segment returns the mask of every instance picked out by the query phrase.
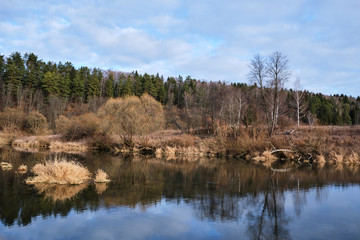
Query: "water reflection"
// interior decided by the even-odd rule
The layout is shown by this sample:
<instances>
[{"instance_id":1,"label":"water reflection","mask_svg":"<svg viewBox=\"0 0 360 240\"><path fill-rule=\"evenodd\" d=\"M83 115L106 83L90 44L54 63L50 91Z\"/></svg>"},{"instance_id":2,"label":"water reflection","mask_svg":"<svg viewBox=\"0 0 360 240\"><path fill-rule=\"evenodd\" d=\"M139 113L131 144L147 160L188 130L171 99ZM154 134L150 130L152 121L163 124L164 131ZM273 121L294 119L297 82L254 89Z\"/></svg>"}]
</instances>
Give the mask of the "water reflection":
<instances>
[{"instance_id":1,"label":"water reflection","mask_svg":"<svg viewBox=\"0 0 360 240\"><path fill-rule=\"evenodd\" d=\"M232 223L242 223L236 225L239 229L244 226L243 232L251 239L292 239L290 223L296 218L300 218L303 212L307 207L309 193L315 192L317 202L327 201L329 184L347 186L360 183L360 177L358 169L343 166L342 168L325 166L299 169L294 168L287 172L275 172L265 167L257 166L238 161L229 161L217 159L185 163L180 161L167 161L155 159L135 158L130 157L124 158L108 155L91 154L84 156L66 156L78 159L94 173L100 167L108 173L112 181L107 184L87 184L71 186L65 185L51 185L37 184L33 186L29 186L23 183L29 173L23 175L17 174L13 171L0 171L0 220L4 226L26 226L38 216L46 217L59 215L70 217L70 213L74 211L78 214L122 207L144 211L164 211L164 206L178 206L182 209L186 209L200 222L212 222L218 225L229 227ZM28 154L15 152L13 156L7 151L8 158L0 160L6 160L14 165L14 169L24 162L30 169L37 161L43 161L45 155ZM286 210L289 203L293 205L294 214Z\"/></svg>"},{"instance_id":2,"label":"water reflection","mask_svg":"<svg viewBox=\"0 0 360 240\"><path fill-rule=\"evenodd\" d=\"M53 199L55 201L62 201L73 198L75 196L80 192L87 188L89 184L69 185L52 184L42 183L38 183L34 184L34 186L35 190L36 189L39 194L43 194L47 198ZM106 187L105 185L105 189L106 191Z\"/></svg>"}]
</instances>

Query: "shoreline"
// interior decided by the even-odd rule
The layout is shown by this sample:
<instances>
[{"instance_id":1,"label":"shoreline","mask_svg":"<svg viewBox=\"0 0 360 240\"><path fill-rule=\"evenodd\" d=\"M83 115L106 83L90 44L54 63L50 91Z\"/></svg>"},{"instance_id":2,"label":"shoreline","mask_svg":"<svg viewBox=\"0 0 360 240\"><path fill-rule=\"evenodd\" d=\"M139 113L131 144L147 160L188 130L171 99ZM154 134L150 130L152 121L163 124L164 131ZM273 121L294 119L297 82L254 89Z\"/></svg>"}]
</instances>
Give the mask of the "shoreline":
<instances>
[{"instance_id":1,"label":"shoreline","mask_svg":"<svg viewBox=\"0 0 360 240\"><path fill-rule=\"evenodd\" d=\"M79 154L93 151L98 152L109 152L115 155L120 154L138 154L146 156L153 156L157 158L163 158L171 160L182 159L194 160L198 158L211 158L215 157L226 158L236 158L258 163L271 163L278 160L283 160L284 162L305 163L343 163L356 165L360 164L360 146L356 147L360 141L360 127L333 127L304 127L297 130L291 135L281 134L275 136L271 138L261 139L247 139L225 140L215 136L209 137L201 137L187 134L183 134L175 130L168 130L145 137L134 137L130 145L122 140L119 136L102 136L91 138L83 139L79 141L63 141L61 135L27 136L12 134L0 133L0 147L7 146L19 151L63 153L72 153Z\"/></svg>"}]
</instances>

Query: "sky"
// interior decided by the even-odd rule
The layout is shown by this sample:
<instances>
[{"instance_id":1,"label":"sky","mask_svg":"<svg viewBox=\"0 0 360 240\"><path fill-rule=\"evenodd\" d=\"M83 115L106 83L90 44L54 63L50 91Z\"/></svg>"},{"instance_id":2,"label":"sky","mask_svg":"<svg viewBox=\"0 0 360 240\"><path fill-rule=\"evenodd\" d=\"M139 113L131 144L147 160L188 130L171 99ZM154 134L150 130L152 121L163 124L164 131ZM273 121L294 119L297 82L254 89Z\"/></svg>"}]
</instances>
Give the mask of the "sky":
<instances>
[{"instance_id":1,"label":"sky","mask_svg":"<svg viewBox=\"0 0 360 240\"><path fill-rule=\"evenodd\" d=\"M248 82L249 63L255 54L267 56L276 51L280 51L288 57L292 75L285 87L292 88L296 78L300 78L303 89L328 94L338 94L342 93L354 96L360 96L360 0L354 0L248 0L217 0L105 0L49 1L35 0L0 0L0 54L7 56L16 51L21 53L32 52L45 61L63 62L70 61L77 67L86 66L130 72L137 70L141 73L160 74L165 76L190 76L199 80L235 82Z\"/></svg>"}]
</instances>

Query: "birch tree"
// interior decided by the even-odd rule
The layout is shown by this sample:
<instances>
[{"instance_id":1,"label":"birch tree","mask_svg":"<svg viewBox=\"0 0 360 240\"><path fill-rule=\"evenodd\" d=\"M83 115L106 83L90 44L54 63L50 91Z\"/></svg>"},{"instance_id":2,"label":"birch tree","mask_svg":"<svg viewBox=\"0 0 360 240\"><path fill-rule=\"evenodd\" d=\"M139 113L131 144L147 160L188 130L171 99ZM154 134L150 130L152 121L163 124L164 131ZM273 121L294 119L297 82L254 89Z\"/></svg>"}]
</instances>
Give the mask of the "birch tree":
<instances>
[{"instance_id":1,"label":"birch tree","mask_svg":"<svg viewBox=\"0 0 360 240\"><path fill-rule=\"evenodd\" d=\"M260 92L259 97L260 103L264 111L269 131L269 136L272 136L278 121L279 114L281 113L282 107L282 100L283 88L285 83L288 79L290 75L288 68L288 58L280 52L275 52L266 58L259 55L255 55L251 63L250 67L250 71L249 78L251 82L256 83L258 87Z\"/></svg>"},{"instance_id":2,"label":"birch tree","mask_svg":"<svg viewBox=\"0 0 360 240\"><path fill-rule=\"evenodd\" d=\"M304 93L301 89L301 83L299 78L297 78L294 84L294 92L292 101L290 103L296 113L297 123L297 127L301 126L300 125L300 119L304 117L307 106L304 103Z\"/></svg>"}]
</instances>

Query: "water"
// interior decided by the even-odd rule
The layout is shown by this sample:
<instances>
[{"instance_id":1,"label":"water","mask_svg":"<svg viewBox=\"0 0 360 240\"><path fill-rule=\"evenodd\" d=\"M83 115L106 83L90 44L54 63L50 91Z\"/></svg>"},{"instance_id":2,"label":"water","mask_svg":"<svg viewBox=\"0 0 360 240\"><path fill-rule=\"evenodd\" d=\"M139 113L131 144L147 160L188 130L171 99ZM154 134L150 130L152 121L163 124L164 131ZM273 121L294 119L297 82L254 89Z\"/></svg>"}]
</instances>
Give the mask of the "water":
<instances>
[{"instance_id":1,"label":"water","mask_svg":"<svg viewBox=\"0 0 360 240\"><path fill-rule=\"evenodd\" d=\"M358 168L342 166L325 166L296 168L290 165L291 170L287 172L275 172L268 168L238 161L215 160L201 160L189 163L151 159L135 158L124 158L108 155L92 154L63 156L83 162L93 173L100 167L108 173L113 181L108 184L96 185L92 183L74 186L41 185L29 186L23 182L29 174L15 173L15 169L22 163L31 166L47 157L45 153L32 154L1 150L0 155L1 161L13 162L14 169L9 171L0 170L0 239L175 239L360 239L360 208L358 202L360 195L360 177Z\"/></svg>"}]
</instances>

